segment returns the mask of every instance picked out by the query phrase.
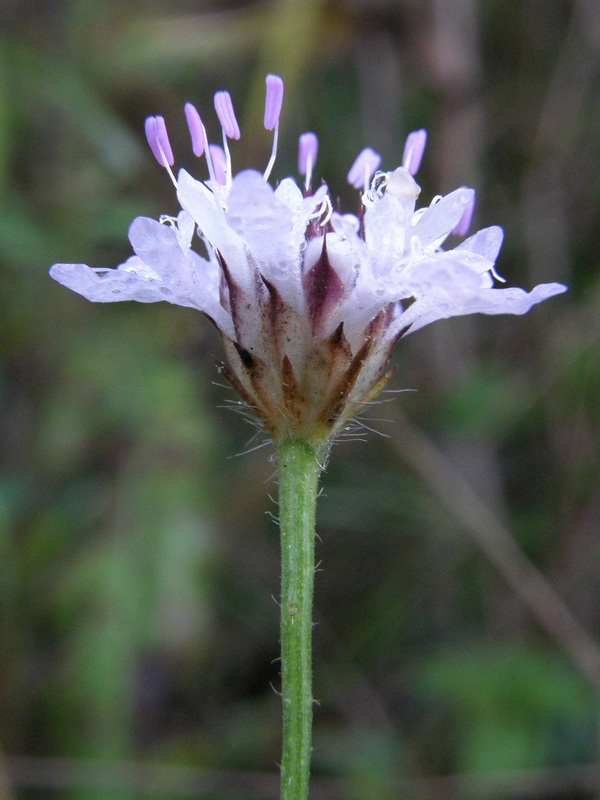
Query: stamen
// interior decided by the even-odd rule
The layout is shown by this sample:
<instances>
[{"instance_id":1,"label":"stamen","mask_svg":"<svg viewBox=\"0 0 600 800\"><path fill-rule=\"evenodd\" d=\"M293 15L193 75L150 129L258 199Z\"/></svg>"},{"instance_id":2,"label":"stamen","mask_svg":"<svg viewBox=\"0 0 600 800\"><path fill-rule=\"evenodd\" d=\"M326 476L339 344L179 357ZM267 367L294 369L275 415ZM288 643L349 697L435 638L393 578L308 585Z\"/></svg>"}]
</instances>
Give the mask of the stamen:
<instances>
[{"instance_id":1,"label":"stamen","mask_svg":"<svg viewBox=\"0 0 600 800\"><path fill-rule=\"evenodd\" d=\"M214 106L221 125L226 136L233 139L239 140L241 136L240 131L235 114L230 94L226 91L218 91L214 97Z\"/></svg>"},{"instance_id":2,"label":"stamen","mask_svg":"<svg viewBox=\"0 0 600 800\"><path fill-rule=\"evenodd\" d=\"M156 139L158 146L162 152L167 164L171 167L174 163L174 159L164 119L162 116L155 116L156 126Z\"/></svg>"},{"instance_id":3,"label":"stamen","mask_svg":"<svg viewBox=\"0 0 600 800\"><path fill-rule=\"evenodd\" d=\"M473 217L475 205L475 195L474 193L471 199L465 209L459 221L453 229L452 234L459 236L464 236L468 231Z\"/></svg>"},{"instance_id":4,"label":"stamen","mask_svg":"<svg viewBox=\"0 0 600 800\"><path fill-rule=\"evenodd\" d=\"M329 222L333 214L333 207L329 195L325 193L318 205L311 214L309 218L312 221L318 222L319 225L323 227Z\"/></svg>"},{"instance_id":5,"label":"stamen","mask_svg":"<svg viewBox=\"0 0 600 800\"><path fill-rule=\"evenodd\" d=\"M162 116L149 116L145 122L145 131L147 140L153 154L160 165L164 167L174 164L174 159L168 136L164 119Z\"/></svg>"},{"instance_id":6,"label":"stamen","mask_svg":"<svg viewBox=\"0 0 600 800\"><path fill-rule=\"evenodd\" d=\"M391 173L381 171L377 171L373 177L370 187L366 195L366 200L372 204L383 197L387 188L387 187Z\"/></svg>"},{"instance_id":7,"label":"stamen","mask_svg":"<svg viewBox=\"0 0 600 800\"><path fill-rule=\"evenodd\" d=\"M419 168L425 148L427 139L427 131L421 128L420 130L412 132L408 135L405 146L403 156L403 166L408 170L410 174L414 176L417 172Z\"/></svg>"},{"instance_id":8,"label":"stamen","mask_svg":"<svg viewBox=\"0 0 600 800\"><path fill-rule=\"evenodd\" d=\"M207 141L207 146L205 152L205 156L210 180L215 181L217 180L213 163L210 147Z\"/></svg>"},{"instance_id":9,"label":"stamen","mask_svg":"<svg viewBox=\"0 0 600 800\"><path fill-rule=\"evenodd\" d=\"M199 157L205 154L210 179L214 181L216 178L207 139L206 131L199 114L197 110L193 104L188 102L184 108L185 114L192 141L192 149L195 155Z\"/></svg>"},{"instance_id":10,"label":"stamen","mask_svg":"<svg viewBox=\"0 0 600 800\"><path fill-rule=\"evenodd\" d=\"M366 194L370 180L378 168L381 162L381 156L370 148L365 148L357 157L348 174L347 179L349 183L357 189L363 189Z\"/></svg>"},{"instance_id":11,"label":"stamen","mask_svg":"<svg viewBox=\"0 0 600 800\"><path fill-rule=\"evenodd\" d=\"M154 116L148 116L145 121L145 133L147 141L154 156L161 166L163 166L160 151L158 148L156 138L156 121Z\"/></svg>"},{"instance_id":12,"label":"stamen","mask_svg":"<svg viewBox=\"0 0 600 800\"><path fill-rule=\"evenodd\" d=\"M184 107L186 118L192 141L192 150L197 157L202 156L205 151L207 143L206 132L200 116L197 110L193 104L188 102Z\"/></svg>"},{"instance_id":13,"label":"stamen","mask_svg":"<svg viewBox=\"0 0 600 800\"><path fill-rule=\"evenodd\" d=\"M277 121L274 131L273 143L271 155L266 168L263 174L263 178L266 182L269 177L275 162L276 158L278 139L279 124Z\"/></svg>"},{"instance_id":14,"label":"stamen","mask_svg":"<svg viewBox=\"0 0 600 800\"><path fill-rule=\"evenodd\" d=\"M275 129L279 121L282 106L284 90L284 84L281 77L273 74L266 75L266 93L264 123L265 129L270 131Z\"/></svg>"},{"instance_id":15,"label":"stamen","mask_svg":"<svg viewBox=\"0 0 600 800\"><path fill-rule=\"evenodd\" d=\"M210 144L208 149L214 170L215 181L223 185L227 185L227 160L225 152L219 145Z\"/></svg>"},{"instance_id":16,"label":"stamen","mask_svg":"<svg viewBox=\"0 0 600 800\"><path fill-rule=\"evenodd\" d=\"M231 155L228 144L227 136L224 129L223 131L223 150L225 157L225 165L224 169L225 173L225 179L224 183L228 186L231 185L232 179L232 162Z\"/></svg>"},{"instance_id":17,"label":"stamen","mask_svg":"<svg viewBox=\"0 0 600 800\"><path fill-rule=\"evenodd\" d=\"M298 168L300 174L305 176L305 188L307 192L311 183L312 171L316 162L318 151L318 138L313 132L308 132L301 135L299 139L299 145Z\"/></svg>"},{"instance_id":18,"label":"stamen","mask_svg":"<svg viewBox=\"0 0 600 800\"><path fill-rule=\"evenodd\" d=\"M268 180L276 159L278 141L279 119L282 107L284 87L283 81L280 76L269 74L266 78L266 93L264 123L265 130L274 130L274 135L271 155L263 175L264 181Z\"/></svg>"},{"instance_id":19,"label":"stamen","mask_svg":"<svg viewBox=\"0 0 600 800\"><path fill-rule=\"evenodd\" d=\"M333 208L331 200L328 194L326 194L323 199L321 206L321 214L324 214L323 220L322 218L319 223L321 227L325 227L329 222L332 216L333 212Z\"/></svg>"},{"instance_id":20,"label":"stamen","mask_svg":"<svg viewBox=\"0 0 600 800\"><path fill-rule=\"evenodd\" d=\"M168 136L163 116L155 116L153 117L148 117L145 122L145 131L148 142L153 154L160 165L166 169L173 184L177 189L177 182L170 165L174 165L174 159Z\"/></svg>"},{"instance_id":21,"label":"stamen","mask_svg":"<svg viewBox=\"0 0 600 800\"><path fill-rule=\"evenodd\" d=\"M497 280L502 283L506 283L506 279L497 273L493 264L492 267L490 267L489 271L493 277Z\"/></svg>"}]
</instances>

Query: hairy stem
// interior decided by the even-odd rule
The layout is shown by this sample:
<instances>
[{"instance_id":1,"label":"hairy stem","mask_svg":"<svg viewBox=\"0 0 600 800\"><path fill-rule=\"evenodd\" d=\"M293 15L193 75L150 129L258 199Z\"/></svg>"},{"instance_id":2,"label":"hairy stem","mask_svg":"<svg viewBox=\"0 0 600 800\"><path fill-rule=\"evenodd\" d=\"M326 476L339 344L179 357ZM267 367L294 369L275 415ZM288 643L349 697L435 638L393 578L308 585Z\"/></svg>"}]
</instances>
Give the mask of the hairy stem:
<instances>
[{"instance_id":1,"label":"hairy stem","mask_svg":"<svg viewBox=\"0 0 600 800\"><path fill-rule=\"evenodd\" d=\"M281 661L283 716L283 750L281 766L281 800L304 800L308 797L312 728L312 612L314 573L315 512L318 480L321 469L319 462L319 450L303 439L288 439L278 446L279 482L279 515L281 534L282 572L281 603Z\"/></svg>"}]
</instances>

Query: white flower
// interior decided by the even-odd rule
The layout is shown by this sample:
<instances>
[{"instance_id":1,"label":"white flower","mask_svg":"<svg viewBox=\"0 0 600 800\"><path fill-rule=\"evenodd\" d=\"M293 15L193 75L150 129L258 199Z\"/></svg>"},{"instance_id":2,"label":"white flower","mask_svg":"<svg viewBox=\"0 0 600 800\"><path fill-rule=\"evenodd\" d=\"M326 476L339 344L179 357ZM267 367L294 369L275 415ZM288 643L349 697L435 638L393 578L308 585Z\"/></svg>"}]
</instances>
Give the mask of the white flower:
<instances>
[{"instance_id":1,"label":"white flower","mask_svg":"<svg viewBox=\"0 0 600 800\"><path fill-rule=\"evenodd\" d=\"M170 172L182 209L177 218L135 218L128 235L136 254L116 269L94 269L82 264L55 264L51 277L92 301L163 301L196 308L209 317L221 332L229 363L220 367L276 440L294 434L322 443L330 439L388 380L386 366L396 340L438 319L478 312L524 314L536 303L566 290L560 283L541 284L528 293L519 288L494 288L494 264L504 235L499 227L485 228L448 251L441 247L451 232L465 233L473 211L474 191L463 187L417 211L416 202L420 189L414 179L426 143L424 130L409 135L402 166L390 172L376 172L381 158L369 148L361 153L347 177L362 193L363 218L333 213L326 185L311 193L309 184L317 153L317 136L305 133L300 140L300 172L306 176L304 193L290 177L273 189L266 179L274 162L283 84L278 76L268 76L265 127L275 130L273 154L264 175L249 169L233 177L227 139L240 137L229 94L220 91L214 101L223 130L224 149L209 144L197 110L188 103L186 113L195 155L206 154L209 179L203 183L181 169L176 179L171 170L173 157L162 117L150 117L145 125L149 143L159 163ZM194 235L199 237L205 257L192 250Z\"/></svg>"}]
</instances>

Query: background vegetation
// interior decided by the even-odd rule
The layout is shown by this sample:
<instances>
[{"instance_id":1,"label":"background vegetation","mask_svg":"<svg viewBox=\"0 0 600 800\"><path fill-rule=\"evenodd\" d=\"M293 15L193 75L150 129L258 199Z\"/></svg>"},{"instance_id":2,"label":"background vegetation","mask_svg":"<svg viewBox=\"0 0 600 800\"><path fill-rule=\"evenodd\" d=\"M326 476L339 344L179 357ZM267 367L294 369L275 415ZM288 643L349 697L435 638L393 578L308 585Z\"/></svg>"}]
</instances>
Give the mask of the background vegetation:
<instances>
[{"instance_id":1,"label":"background vegetation","mask_svg":"<svg viewBox=\"0 0 600 800\"><path fill-rule=\"evenodd\" d=\"M146 114L165 114L179 164L194 170L181 106L193 99L216 137L211 93L229 87L241 117L244 137L234 151L236 167L265 164L270 142L260 125L265 72L281 73L287 83L278 177L294 173L296 135L307 129L320 133L319 171L349 211L357 200L343 179L358 150L368 144L383 153L385 168L397 166L406 132L425 125L430 141L421 175L424 199L466 183L478 187L477 225L502 224L508 236L498 268L513 286L562 279L571 289L521 318L470 318L438 323L397 346L393 390L418 389L418 393L392 394L363 421L381 433L335 446L320 503L315 645L315 800L383 800L395 798L599 798L598 735L600 689L599 266L597 258L600 16L595 0L280 0L271 2L156 0L4 0L0 6L0 719L2 800L122 800L144 796L236 800L276 798L279 749L278 652L278 534L271 516L276 485L266 449L241 456L253 431L225 406L233 394L219 383L214 363L222 351L210 325L194 312L170 306L92 305L49 280L46 269L56 260L115 266L130 254L126 231L133 216L176 211L171 184L150 155L142 134Z\"/></svg>"}]
</instances>

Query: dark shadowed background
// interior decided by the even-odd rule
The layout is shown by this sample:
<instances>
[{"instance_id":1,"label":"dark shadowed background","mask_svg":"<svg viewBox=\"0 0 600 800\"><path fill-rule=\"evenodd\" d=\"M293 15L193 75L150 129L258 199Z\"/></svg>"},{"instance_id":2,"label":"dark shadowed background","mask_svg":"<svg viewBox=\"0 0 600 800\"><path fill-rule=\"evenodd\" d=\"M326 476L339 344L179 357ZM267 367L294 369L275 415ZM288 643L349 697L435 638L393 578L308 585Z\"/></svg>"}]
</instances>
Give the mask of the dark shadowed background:
<instances>
[{"instance_id":1,"label":"dark shadowed background","mask_svg":"<svg viewBox=\"0 0 600 800\"><path fill-rule=\"evenodd\" d=\"M278 553L274 469L268 449L249 453L253 429L224 406L234 398L214 369L222 349L210 324L194 311L166 305L93 305L49 280L47 269L56 260L115 266L130 254L126 231L134 216L177 212L172 184L150 154L142 132L146 114L165 114L178 165L206 174L191 154L182 104L195 101L216 140L212 93L231 90L244 137L233 145L234 167L265 166L271 141L261 126L265 72L278 72L287 83L276 177L295 173L297 134L314 129L322 142L317 168L348 212L358 205L344 178L357 152L367 144L381 152L386 170L398 165L408 131L428 127L429 145L419 177L424 202L464 184L478 188L476 226L503 225L507 239L497 267L512 286L563 280L571 290L520 317L472 317L441 322L398 343L392 391L365 414L365 441L340 442L333 451L320 502L316 603L314 800L543 800L600 798L599 735L600 684L599 266L600 8L595 0L420 0L283 0L268 2L153 0L2 1L0 9L0 799L12 800L131 800L144 797L210 800L275 800L280 746L278 683Z\"/></svg>"}]
</instances>

